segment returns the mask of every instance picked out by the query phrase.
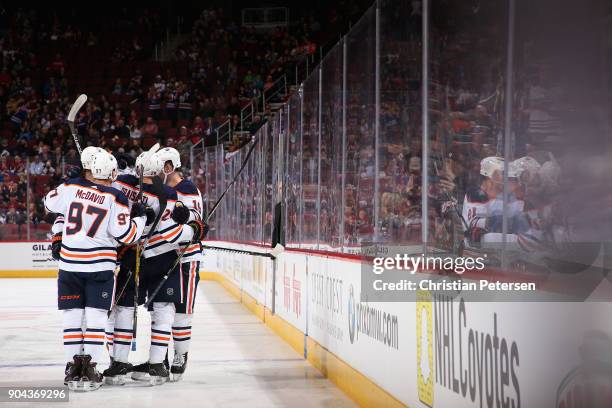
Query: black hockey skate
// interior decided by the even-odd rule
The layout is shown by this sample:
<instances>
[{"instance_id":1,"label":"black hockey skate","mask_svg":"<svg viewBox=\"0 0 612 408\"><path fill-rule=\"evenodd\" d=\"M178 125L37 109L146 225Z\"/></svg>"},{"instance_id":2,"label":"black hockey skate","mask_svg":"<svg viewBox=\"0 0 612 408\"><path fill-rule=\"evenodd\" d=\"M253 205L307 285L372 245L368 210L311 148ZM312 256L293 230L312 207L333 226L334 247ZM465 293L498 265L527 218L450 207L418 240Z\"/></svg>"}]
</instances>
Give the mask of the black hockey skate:
<instances>
[{"instance_id":1,"label":"black hockey skate","mask_svg":"<svg viewBox=\"0 0 612 408\"><path fill-rule=\"evenodd\" d=\"M133 380L140 381L149 381L149 374L150 364L147 362L144 363L140 364L132 367L131 374L132 372L131 377Z\"/></svg>"},{"instance_id":2,"label":"black hockey skate","mask_svg":"<svg viewBox=\"0 0 612 408\"><path fill-rule=\"evenodd\" d=\"M151 385L161 385L169 380L169 373L166 367L163 363L158 363L154 364L150 364L149 375L149 380Z\"/></svg>"},{"instance_id":3,"label":"black hockey skate","mask_svg":"<svg viewBox=\"0 0 612 408\"><path fill-rule=\"evenodd\" d=\"M70 390L76 389L76 385L79 381L81 376L81 359L75 355L73 358L73 362L68 362L65 369L65 374L64 385L67 385Z\"/></svg>"},{"instance_id":4,"label":"black hockey skate","mask_svg":"<svg viewBox=\"0 0 612 408\"><path fill-rule=\"evenodd\" d=\"M131 372L133 368L132 364L120 362L112 359L111 365L103 373L104 379L106 384L113 385L124 385L126 381L126 375Z\"/></svg>"},{"instance_id":5,"label":"black hockey skate","mask_svg":"<svg viewBox=\"0 0 612 408\"><path fill-rule=\"evenodd\" d=\"M103 378L102 374L98 372L96 365L98 363L91 363L91 355L78 355L74 357L77 365L80 365L80 377L79 381L75 383L76 387L72 391L81 392L95 391L103 384Z\"/></svg>"},{"instance_id":6,"label":"black hockey skate","mask_svg":"<svg viewBox=\"0 0 612 408\"><path fill-rule=\"evenodd\" d=\"M186 369L187 363L188 353L181 354L175 352L173 361L171 369L171 381L176 382L180 381Z\"/></svg>"}]
</instances>

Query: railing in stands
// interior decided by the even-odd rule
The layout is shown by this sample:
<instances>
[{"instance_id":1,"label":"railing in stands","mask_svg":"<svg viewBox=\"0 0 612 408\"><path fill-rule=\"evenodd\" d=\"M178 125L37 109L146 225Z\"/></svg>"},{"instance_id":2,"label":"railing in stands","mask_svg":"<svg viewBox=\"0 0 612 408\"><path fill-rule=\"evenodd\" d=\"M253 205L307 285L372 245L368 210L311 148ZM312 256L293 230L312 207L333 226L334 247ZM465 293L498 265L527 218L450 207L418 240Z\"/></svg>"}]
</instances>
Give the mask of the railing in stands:
<instances>
[{"instance_id":1,"label":"railing in stands","mask_svg":"<svg viewBox=\"0 0 612 408\"><path fill-rule=\"evenodd\" d=\"M229 118L215 129L217 145L222 143L231 140L232 136L232 131L233 131L231 123L231 117L227 117Z\"/></svg>"},{"instance_id":2,"label":"railing in stands","mask_svg":"<svg viewBox=\"0 0 612 408\"><path fill-rule=\"evenodd\" d=\"M287 77L285 73L282 76L275 80L271 86L264 89L262 98L263 104L263 112L266 112L267 107L271 103L283 103L285 97L288 93L287 82Z\"/></svg>"},{"instance_id":3,"label":"railing in stands","mask_svg":"<svg viewBox=\"0 0 612 408\"><path fill-rule=\"evenodd\" d=\"M251 102L242 108L240 112L240 130L243 131L245 130L245 124L246 124L252 121L255 115L255 105L251 100Z\"/></svg>"}]
</instances>

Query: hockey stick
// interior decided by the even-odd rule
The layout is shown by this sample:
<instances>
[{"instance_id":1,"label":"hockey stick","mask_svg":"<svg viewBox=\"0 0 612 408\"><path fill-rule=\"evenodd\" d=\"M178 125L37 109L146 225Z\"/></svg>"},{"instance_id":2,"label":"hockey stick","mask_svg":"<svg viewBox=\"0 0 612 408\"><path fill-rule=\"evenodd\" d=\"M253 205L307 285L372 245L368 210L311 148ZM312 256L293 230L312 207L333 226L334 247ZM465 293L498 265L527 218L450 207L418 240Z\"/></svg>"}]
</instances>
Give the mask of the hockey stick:
<instances>
[{"instance_id":1,"label":"hockey stick","mask_svg":"<svg viewBox=\"0 0 612 408\"><path fill-rule=\"evenodd\" d=\"M138 307L139 279L141 259L141 254L142 248L139 243L136 246L135 262L134 275L134 296L133 325L133 329L132 346L131 344L132 351L136 351L136 333L137 329ZM142 201L144 184L143 165L137 167L137 172L139 175L139 191L136 199L136 203L141 203Z\"/></svg>"},{"instance_id":2,"label":"hockey stick","mask_svg":"<svg viewBox=\"0 0 612 408\"><path fill-rule=\"evenodd\" d=\"M189 247L192 242L184 246L179 253L178 257L163 277L153 292L149 296L145 306L147 308L164 285L176 267L180 265L183 258ZM209 220L216 210L229 189L234 184L245 167L255 146L258 142L258 139L255 139L254 143L249 149L241 166L234 176L232 180L218 199L209 213L206 218L205 223Z\"/></svg>"},{"instance_id":3,"label":"hockey stick","mask_svg":"<svg viewBox=\"0 0 612 408\"><path fill-rule=\"evenodd\" d=\"M81 94L75 101L70 110L67 119L71 133L73 137L75 144L80 155L82 153L82 149L80 143L78 139L78 134L74 122L77 114L87 100L87 96L85 94Z\"/></svg>"}]
</instances>

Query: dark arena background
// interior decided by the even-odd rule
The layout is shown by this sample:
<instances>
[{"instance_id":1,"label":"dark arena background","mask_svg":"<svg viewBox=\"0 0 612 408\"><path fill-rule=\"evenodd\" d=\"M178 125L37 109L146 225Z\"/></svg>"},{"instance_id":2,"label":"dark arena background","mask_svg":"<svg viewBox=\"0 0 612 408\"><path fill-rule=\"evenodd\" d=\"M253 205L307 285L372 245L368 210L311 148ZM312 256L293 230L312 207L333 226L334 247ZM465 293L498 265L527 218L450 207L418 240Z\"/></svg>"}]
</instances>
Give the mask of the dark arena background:
<instances>
[{"instance_id":1,"label":"dark arena background","mask_svg":"<svg viewBox=\"0 0 612 408\"><path fill-rule=\"evenodd\" d=\"M239 407L382 407L595 408L612 406L612 129L612 2L604 0L324 0L307 1L225 1L152 2L145 7L128 2L93 5L3 3L0 7L0 361L0 406L70 406L105 403L115 406ZM103 328L66 328L66 313L57 310L63 299L53 247L82 216L49 210L50 197L88 172L79 150L92 145L117 162L118 181L132 177L131 216L144 188L136 161L159 148L176 148L179 165L152 178L174 189L171 176L192 185L195 192L167 200L173 207L178 199L208 225L208 234L184 243L204 253L185 276L180 268L180 301L168 303L178 315L182 303L190 325L175 322L167 332L155 329L155 293L149 288L136 312L127 365L153 364L153 347L168 346L169 376L162 386L126 376L124 386L104 382L94 393L64 387L66 336L76 330L85 351L88 340L105 347L96 369L105 374L122 333L112 311ZM156 224L132 244L146 249L155 233L169 242L174 229L155 231ZM112 308L123 290L119 258L111 291ZM160 202L152 214L163 220L179 220L176 212L164 214L160 196L146 192ZM68 114L81 93L88 97L72 121ZM191 218L175 227L198 235ZM396 256L422 263L384 265ZM182 377L173 371L176 362L189 363ZM190 359L176 357L187 340ZM160 294L173 295L173 288L159 283ZM171 254L181 263L180 245ZM82 250L90 260L95 247Z\"/></svg>"}]
</instances>

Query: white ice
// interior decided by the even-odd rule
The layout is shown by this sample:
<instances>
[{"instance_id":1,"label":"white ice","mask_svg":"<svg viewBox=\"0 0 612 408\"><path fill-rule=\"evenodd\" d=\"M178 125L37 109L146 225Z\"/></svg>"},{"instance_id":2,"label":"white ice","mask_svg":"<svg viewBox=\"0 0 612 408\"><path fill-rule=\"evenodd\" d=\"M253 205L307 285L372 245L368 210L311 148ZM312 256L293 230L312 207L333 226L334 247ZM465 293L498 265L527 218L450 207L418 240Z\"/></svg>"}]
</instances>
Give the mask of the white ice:
<instances>
[{"instance_id":1,"label":"white ice","mask_svg":"<svg viewBox=\"0 0 612 408\"><path fill-rule=\"evenodd\" d=\"M43 407L92 406L145 408L150 407L178 408L195 407L341 407L354 406L351 401L297 353L216 283L202 280L199 286L187 372L182 381L153 387L131 382L123 386L104 386L97 391L86 393L70 393L70 403L0 403L0 407L11 406L22 408L29 406ZM62 347L61 315L56 306L56 279L0 279L0 387L47 386L62 386L65 364ZM141 308L139 312L138 351L131 353L130 361L137 363L144 361L147 354L149 314ZM102 364L102 370L108 365L107 361Z\"/></svg>"}]
</instances>

